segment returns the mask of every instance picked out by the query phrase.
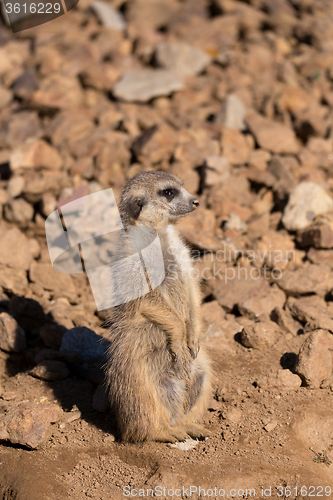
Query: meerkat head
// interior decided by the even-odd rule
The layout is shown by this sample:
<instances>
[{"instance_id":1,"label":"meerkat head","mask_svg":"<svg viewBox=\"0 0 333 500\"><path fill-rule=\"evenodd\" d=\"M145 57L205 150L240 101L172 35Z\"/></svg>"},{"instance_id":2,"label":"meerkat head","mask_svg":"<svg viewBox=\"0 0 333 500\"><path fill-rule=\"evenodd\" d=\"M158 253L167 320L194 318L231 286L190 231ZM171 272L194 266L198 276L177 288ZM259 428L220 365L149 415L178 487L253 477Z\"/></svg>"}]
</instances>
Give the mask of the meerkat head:
<instances>
[{"instance_id":1,"label":"meerkat head","mask_svg":"<svg viewBox=\"0 0 333 500\"><path fill-rule=\"evenodd\" d=\"M181 180L175 176L162 172L151 171L140 173L128 181L123 191L120 202L120 212L124 225L141 225L153 227L157 229L174 221L180 217L186 216L199 206L199 200L186 191Z\"/></svg>"}]
</instances>

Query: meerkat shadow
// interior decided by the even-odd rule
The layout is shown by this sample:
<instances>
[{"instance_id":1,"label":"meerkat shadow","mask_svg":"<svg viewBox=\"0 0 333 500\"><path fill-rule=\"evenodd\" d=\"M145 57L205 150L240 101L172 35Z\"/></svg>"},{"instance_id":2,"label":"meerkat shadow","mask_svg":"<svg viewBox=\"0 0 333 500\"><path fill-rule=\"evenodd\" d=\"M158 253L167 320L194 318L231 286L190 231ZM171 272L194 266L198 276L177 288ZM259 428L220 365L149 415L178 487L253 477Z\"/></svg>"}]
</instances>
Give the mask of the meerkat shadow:
<instances>
[{"instance_id":1,"label":"meerkat shadow","mask_svg":"<svg viewBox=\"0 0 333 500\"><path fill-rule=\"evenodd\" d=\"M3 387L4 391L13 392L12 386L14 382L16 398L12 402L20 401L21 393L25 397L38 400L38 397L46 397L51 402L56 402L65 412L69 412L74 408L78 408L81 414L81 419L107 433L118 434L114 419L109 408L104 408L103 413L93 409L93 402L96 391L104 381L105 376L102 367L102 363L87 367L77 359L74 352L61 352L58 345L52 343L51 337L42 339L43 333L47 329L52 332L66 332L66 328L43 311L42 305L36 300L8 293L2 293L0 299L0 313L6 313L13 318L25 333L24 342L18 352L12 352L8 350L3 350L5 357L4 369L5 377ZM61 362L68 370L70 375L65 378L52 381L34 377L29 373L37 366L51 360Z\"/></svg>"}]
</instances>

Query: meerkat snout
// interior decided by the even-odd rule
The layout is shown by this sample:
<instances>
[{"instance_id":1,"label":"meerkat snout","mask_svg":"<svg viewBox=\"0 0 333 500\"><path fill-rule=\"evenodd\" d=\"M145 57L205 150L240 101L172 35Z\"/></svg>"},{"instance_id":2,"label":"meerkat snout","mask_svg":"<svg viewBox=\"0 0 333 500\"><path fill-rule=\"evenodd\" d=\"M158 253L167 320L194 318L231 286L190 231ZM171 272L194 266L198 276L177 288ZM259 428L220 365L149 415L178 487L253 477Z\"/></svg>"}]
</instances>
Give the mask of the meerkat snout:
<instances>
[{"instance_id":1,"label":"meerkat snout","mask_svg":"<svg viewBox=\"0 0 333 500\"><path fill-rule=\"evenodd\" d=\"M200 204L199 199L198 201L195 197L193 200L192 198L192 203L194 207L194 209L198 207L199 207Z\"/></svg>"}]
</instances>

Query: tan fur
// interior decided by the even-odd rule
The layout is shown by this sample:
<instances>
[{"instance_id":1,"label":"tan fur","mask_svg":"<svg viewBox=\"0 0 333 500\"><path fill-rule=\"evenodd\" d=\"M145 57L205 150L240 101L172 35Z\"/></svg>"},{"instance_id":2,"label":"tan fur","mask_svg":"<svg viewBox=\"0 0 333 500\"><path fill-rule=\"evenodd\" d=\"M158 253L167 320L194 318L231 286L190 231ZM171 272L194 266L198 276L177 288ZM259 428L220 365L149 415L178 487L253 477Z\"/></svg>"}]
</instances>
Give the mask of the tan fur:
<instances>
[{"instance_id":1,"label":"tan fur","mask_svg":"<svg viewBox=\"0 0 333 500\"><path fill-rule=\"evenodd\" d=\"M106 371L111 404L123 440L134 442L148 440L172 442L191 436L197 438L208 436L209 432L197 424L207 406L207 400L210 395L210 364L204 349L200 347L200 337L202 328L200 291L198 281L191 275L192 265L188 250L182 241L174 225L176 219L193 211L198 205L197 200L186 191L178 178L161 172L147 172L138 175L128 182L123 191L120 206L120 212L125 227L142 225L156 228L159 237L164 258L165 278L160 286L140 298L112 309L110 320L112 325L110 333L111 344ZM171 187L178 192L170 201L162 192Z\"/></svg>"}]
</instances>

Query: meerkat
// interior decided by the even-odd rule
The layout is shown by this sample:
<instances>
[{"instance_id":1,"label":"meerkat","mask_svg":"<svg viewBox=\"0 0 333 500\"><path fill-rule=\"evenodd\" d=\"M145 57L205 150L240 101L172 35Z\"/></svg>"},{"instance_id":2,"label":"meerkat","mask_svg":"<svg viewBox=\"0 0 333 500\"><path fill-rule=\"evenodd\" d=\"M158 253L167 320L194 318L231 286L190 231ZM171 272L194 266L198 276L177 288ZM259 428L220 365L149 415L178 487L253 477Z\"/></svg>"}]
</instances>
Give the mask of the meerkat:
<instances>
[{"instance_id":1,"label":"meerkat","mask_svg":"<svg viewBox=\"0 0 333 500\"><path fill-rule=\"evenodd\" d=\"M121 218L125 229L135 226L144 226L156 229L160 241L164 263L165 278L159 286L145 295L113 308L110 317L110 345L106 367L106 378L111 407L116 419L122 440L133 442L152 440L163 442L183 441L187 438L205 438L211 433L197 423L206 408L211 389L211 373L209 360L204 348L199 349L202 326L200 285L194 274L189 250L182 240L175 226L177 219L189 214L199 206L199 200L186 191L181 180L164 172L143 172L128 181L122 193L119 206Z\"/></svg>"}]
</instances>

